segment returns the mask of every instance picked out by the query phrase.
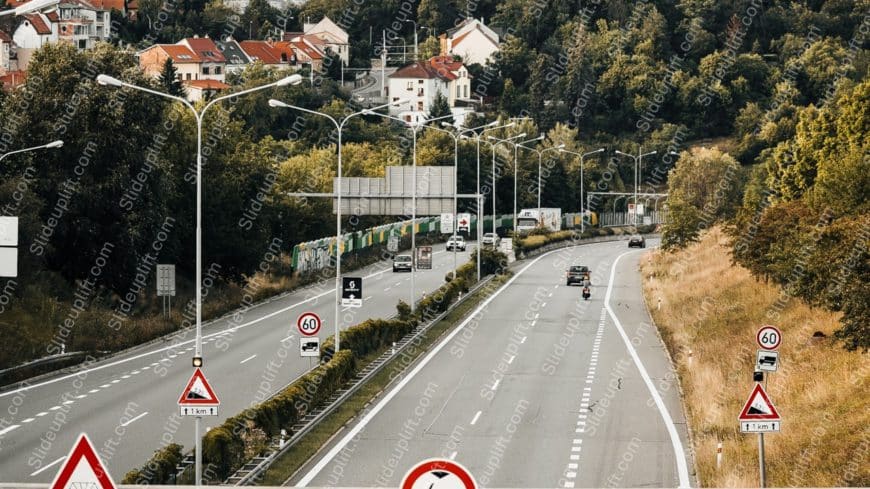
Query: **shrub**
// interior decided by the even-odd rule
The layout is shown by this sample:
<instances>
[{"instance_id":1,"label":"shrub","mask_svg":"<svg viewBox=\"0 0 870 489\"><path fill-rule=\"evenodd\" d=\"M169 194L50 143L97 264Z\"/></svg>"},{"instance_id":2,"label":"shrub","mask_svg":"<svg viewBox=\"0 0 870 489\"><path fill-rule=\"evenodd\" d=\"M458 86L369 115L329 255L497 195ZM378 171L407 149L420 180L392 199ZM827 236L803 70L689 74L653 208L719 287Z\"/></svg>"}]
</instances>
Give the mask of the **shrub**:
<instances>
[{"instance_id":1,"label":"shrub","mask_svg":"<svg viewBox=\"0 0 870 489\"><path fill-rule=\"evenodd\" d=\"M150 485L153 484L169 484L174 482L176 467L183 460L182 446L178 444L172 443L163 448L157 450L151 458L143 467L129 471L124 477L120 483L124 484Z\"/></svg>"}]
</instances>

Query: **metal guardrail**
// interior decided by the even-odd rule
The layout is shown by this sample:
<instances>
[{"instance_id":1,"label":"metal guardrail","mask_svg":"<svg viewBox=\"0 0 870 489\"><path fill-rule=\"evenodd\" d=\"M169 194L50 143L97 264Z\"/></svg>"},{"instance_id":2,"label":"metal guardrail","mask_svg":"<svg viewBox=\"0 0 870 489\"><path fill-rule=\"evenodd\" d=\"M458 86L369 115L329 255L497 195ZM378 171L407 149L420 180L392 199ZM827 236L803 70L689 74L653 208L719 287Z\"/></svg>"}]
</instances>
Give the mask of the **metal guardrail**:
<instances>
[{"instance_id":1,"label":"metal guardrail","mask_svg":"<svg viewBox=\"0 0 870 489\"><path fill-rule=\"evenodd\" d=\"M288 451L310 432L323 420L333 412L377 374L410 344L462 304L471 296L482 288L495 277L491 275L483 279L445 311L427 322L419 325L402 339L392 348L370 363L360 372L356 376L351 384L333 394L321 408L316 409L304 417L301 423L293 427L291 437L282 444L276 444L276 440L269 446L273 449L268 455L256 457L241 468L226 480L226 484L238 486L250 485L256 482L275 461L279 457Z\"/></svg>"}]
</instances>

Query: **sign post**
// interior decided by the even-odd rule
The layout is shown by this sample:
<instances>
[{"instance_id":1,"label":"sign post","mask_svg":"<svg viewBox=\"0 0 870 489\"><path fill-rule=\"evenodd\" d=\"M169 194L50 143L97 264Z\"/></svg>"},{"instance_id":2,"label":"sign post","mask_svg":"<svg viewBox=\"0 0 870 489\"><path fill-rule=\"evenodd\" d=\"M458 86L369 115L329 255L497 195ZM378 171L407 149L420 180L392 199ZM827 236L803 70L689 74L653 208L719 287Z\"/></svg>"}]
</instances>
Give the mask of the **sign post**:
<instances>
[{"instance_id":1,"label":"sign post","mask_svg":"<svg viewBox=\"0 0 870 489\"><path fill-rule=\"evenodd\" d=\"M764 377L764 372L776 372L779 360L779 353L777 349L781 345L782 337L780 330L773 326L765 325L756 332L756 342L760 348L757 352L754 376L757 381L738 418L742 433L758 433L759 469L760 488L766 487L765 451L764 446L764 432L779 432L781 427L781 418L775 407L769 398L761 382Z\"/></svg>"},{"instance_id":2,"label":"sign post","mask_svg":"<svg viewBox=\"0 0 870 489\"><path fill-rule=\"evenodd\" d=\"M0 218L0 277L17 277L18 231L18 217L12 217L4 216Z\"/></svg>"},{"instance_id":3,"label":"sign post","mask_svg":"<svg viewBox=\"0 0 870 489\"><path fill-rule=\"evenodd\" d=\"M433 255L431 246L421 246L417 248L417 269L426 270L432 270L432 255Z\"/></svg>"},{"instance_id":4,"label":"sign post","mask_svg":"<svg viewBox=\"0 0 870 489\"><path fill-rule=\"evenodd\" d=\"M168 317L171 309L171 297L175 297L176 293L175 265L165 264L157 264L157 277L156 281L157 291L157 295L163 298L163 313L164 317Z\"/></svg>"},{"instance_id":5,"label":"sign post","mask_svg":"<svg viewBox=\"0 0 870 489\"><path fill-rule=\"evenodd\" d=\"M202 449L201 424L202 416L217 416L220 402L201 370L197 367L182 393L178 401L181 416L195 416L194 430L195 442L195 470L197 477L196 483L201 483L199 476L202 474Z\"/></svg>"}]
</instances>

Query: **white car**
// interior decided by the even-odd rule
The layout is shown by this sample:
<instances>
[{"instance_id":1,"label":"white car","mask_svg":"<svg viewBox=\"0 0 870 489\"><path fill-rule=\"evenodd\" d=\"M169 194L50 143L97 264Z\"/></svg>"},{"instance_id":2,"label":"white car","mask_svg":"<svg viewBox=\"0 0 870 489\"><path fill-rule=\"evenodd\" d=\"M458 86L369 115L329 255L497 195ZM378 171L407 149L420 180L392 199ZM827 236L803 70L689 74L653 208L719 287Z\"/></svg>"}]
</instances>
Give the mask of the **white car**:
<instances>
[{"instance_id":1,"label":"white car","mask_svg":"<svg viewBox=\"0 0 870 489\"><path fill-rule=\"evenodd\" d=\"M446 251L452 251L455 249L461 251L465 251L467 246L464 238L460 236L455 236L457 237L452 237L448 239L446 246Z\"/></svg>"},{"instance_id":2,"label":"white car","mask_svg":"<svg viewBox=\"0 0 870 489\"><path fill-rule=\"evenodd\" d=\"M482 240L482 246L489 246L498 247L500 243L500 238L496 234L492 233L484 233Z\"/></svg>"}]
</instances>

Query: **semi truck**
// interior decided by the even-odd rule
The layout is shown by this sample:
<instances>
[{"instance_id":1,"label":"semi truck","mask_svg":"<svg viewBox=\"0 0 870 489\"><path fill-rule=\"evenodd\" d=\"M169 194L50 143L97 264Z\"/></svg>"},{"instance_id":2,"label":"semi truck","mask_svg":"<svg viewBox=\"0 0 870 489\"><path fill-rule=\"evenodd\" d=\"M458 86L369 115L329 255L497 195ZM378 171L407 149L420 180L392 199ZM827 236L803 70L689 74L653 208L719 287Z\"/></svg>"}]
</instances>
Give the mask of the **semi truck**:
<instances>
[{"instance_id":1,"label":"semi truck","mask_svg":"<svg viewBox=\"0 0 870 489\"><path fill-rule=\"evenodd\" d=\"M560 208L533 208L529 209L522 209L519 214L517 220L517 231L520 233L527 233L537 228L543 228L549 231L560 231L562 222L562 212Z\"/></svg>"}]
</instances>

